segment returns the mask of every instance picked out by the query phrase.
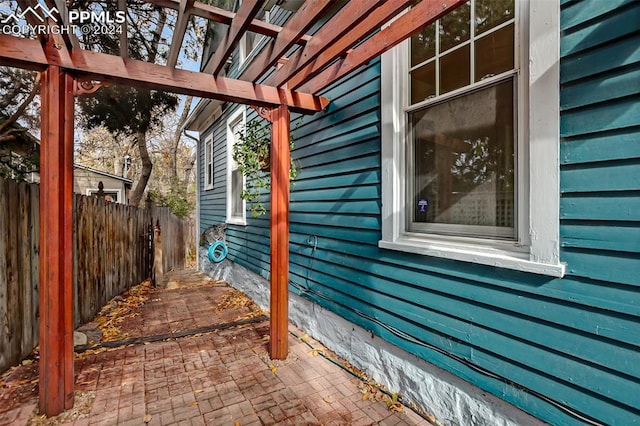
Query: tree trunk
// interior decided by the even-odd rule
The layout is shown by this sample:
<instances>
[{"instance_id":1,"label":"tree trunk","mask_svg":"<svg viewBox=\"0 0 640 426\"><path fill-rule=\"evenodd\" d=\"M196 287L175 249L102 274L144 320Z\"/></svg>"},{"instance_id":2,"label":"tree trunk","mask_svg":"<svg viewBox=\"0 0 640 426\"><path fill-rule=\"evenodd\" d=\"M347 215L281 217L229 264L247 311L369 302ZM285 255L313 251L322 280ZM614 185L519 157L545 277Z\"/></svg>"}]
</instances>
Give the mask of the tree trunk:
<instances>
[{"instance_id":1,"label":"tree trunk","mask_svg":"<svg viewBox=\"0 0 640 426\"><path fill-rule=\"evenodd\" d=\"M146 143L146 133L139 131L136 135L137 142L140 158L141 158L142 166L140 177L130 197L129 204L133 206L139 206L151 174L153 165L149 155Z\"/></svg>"}]
</instances>

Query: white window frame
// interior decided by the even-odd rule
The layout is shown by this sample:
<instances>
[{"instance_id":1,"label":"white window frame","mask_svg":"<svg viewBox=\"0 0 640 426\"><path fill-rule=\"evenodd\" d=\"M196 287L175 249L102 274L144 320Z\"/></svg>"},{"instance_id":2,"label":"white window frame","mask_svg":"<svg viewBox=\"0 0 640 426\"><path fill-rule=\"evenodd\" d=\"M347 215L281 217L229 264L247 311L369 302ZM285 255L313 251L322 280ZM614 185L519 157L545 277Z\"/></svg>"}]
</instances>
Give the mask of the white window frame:
<instances>
[{"instance_id":1,"label":"white window frame","mask_svg":"<svg viewBox=\"0 0 640 426\"><path fill-rule=\"evenodd\" d=\"M246 225L246 201L242 199L242 216L232 216L232 172L234 169L235 162L232 157L233 151L233 145L235 142L235 136L232 130L233 126L240 120L245 127L246 123L246 107L238 107L229 117L226 122L227 138L227 167L226 204L227 218L226 223L240 225ZM245 188L246 183L244 175L243 177L243 188Z\"/></svg>"},{"instance_id":2,"label":"white window frame","mask_svg":"<svg viewBox=\"0 0 640 426\"><path fill-rule=\"evenodd\" d=\"M408 66L409 40L382 55L382 86L381 90L382 114L382 237L378 247L413 253L487 265L558 277L564 276L566 266L560 262L559 219L559 57L560 13L559 0L541 2L516 0L517 26L521 27L515 36L518 90L518 155L517 160L518 176L517 241L505 241L480 238L447 236L406 232L406 217L404 204L406 195L406 171L405 164L408 136L406 108L408 104Z\"/></svg>"},{"instance_id":3,"label":"white window frame","mask_svg":"<svg viewBox=\"0 0 640 426\"><path fill-rule=\"evenodd\" d=\"M239 66L243 65L264 39L266 39L266 36L257 34L254 34L254 39L251 45L248 41L248 34L245 32L241 38L238 46L239 60ZM270 23L270 11L265 11L265 13L263 21L266 23Z\"/></svg>"},{"instance_id":4,"label":"white window frame","mask_svg":"<svg viewBox=\"0 0 640 426\"><path fill-rule=\"evenodd\" d=\"M125 201L122 197L122 190L120 189L113 189L103 188L103 192L106 193L115 193L117 198L116 203L123 204L125 203ZM99 188L86 188L86 195L89 196L95 196L99 192Z\"/></svg>"},{"instance_id":5,"label":"white window frame","mask_svg":"<svg viewBox=\"0 0 640 426\"><path fill-rule=\"evenodd\" d=\"M213 189L214 185L214 174L213 165L214 161L213 144L213 134L211 134L205 138L204 143L204 189L209 190Z\"/></svg>"}]
</instances>

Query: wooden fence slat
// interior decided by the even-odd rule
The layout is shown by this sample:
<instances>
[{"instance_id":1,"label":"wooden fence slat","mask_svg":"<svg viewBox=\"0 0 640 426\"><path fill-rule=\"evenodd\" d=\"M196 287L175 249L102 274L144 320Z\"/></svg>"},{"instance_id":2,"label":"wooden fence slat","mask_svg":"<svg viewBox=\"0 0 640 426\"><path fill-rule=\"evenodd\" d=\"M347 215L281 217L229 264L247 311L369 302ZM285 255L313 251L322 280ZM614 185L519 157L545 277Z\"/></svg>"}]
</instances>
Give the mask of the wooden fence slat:
<instances>
[{"instance_id":1,"label":"wooden fence slat","mask_svg":"<svg viewBox=\"0 0 640 426\"><path fill-rule=\"evenodd\" d=\"M22 305L19 277L18 240L18 231L19 223L22 219L20 216L18 194L18 185L10 184L8 188L6 209L8 208L10 225L7 234L7 242L5 254L7 261L7 310L8 338L7 345L13 354L21 354L21 348L20 342L22 338L21 334L22 328L20 324L24 313L24 308Z\"/></svg>"},{"instance_id":2,"label":"wooden fence slat","mask_svg":"<svg viewBox=\"0 0 640 426\"><path fill-rule=\"evenodd\" d=\"M40 266L39 244L40 238L40 211L39 207L40 194L39 185L35 184L30 184L30 212L31 222L30 245L31 257L30 255L31 265L32 313L37 319L39 316L39 288ZM34 348L39 342L39 324L37 320L31 320L32 324L32 331L33 341L31 344ZM2 371L2 365L0 365L0 371Z\"/></svg>"},{"instance_id":3,"label":"wooden fence slat","mask_svg":"<svg viewBox=\"0 0 640 426\"><path fill-rule=\"evenodd\" d=\"M6 255L8 239L8 216L6 208L0 208L0 342L7 342L9 338L8 331L8 314L7 273L7 257ZM14 362L9 345L0 344L0 371L2 371L2 367L10 365ZM7 182L0 180L0 206L8 206L7 192L8 186Z\"/></svg>"},{"instance_id":4,"label":"wooden fence slat","mask_svg":"<svg viewBox=\"0 0 640 426\"><path fill-rule=\"evenodd\" d=\"M148 224L159 222L164 236L159 243L162 251L162 264L164 271L183 268L185 261L185 227L182 221L171 214L169 208L151 206L145 209L110 203L95 197L76 195L74 199L74 326L88 322L111 298L148 278L146 263ZM0 237L0 373L16 364L38 344L39 288L39 256L40 214L46 214L46 209L41 212L39 204L39 186L0 179Z\"/></svg>"},{"instance_id":5,"label":"wooden fence slat","mask_svg":"<svg viewBox=\"0 0 640 426\"><path fill-rule=\"evenodd\" d=\"M30 235L30 198L29 194L30 190L28 183L21 183L18 187L18 193L19 219L17 257L19 261L19 282L21 299L22 313L21 323L20 354L21 357L27 356L32 350L31 344L33 338L30 318L35 317L32 308L32 300L33 294L31 290L31 257L30 240L26 237Z\"/></svg>"}]
</instances>

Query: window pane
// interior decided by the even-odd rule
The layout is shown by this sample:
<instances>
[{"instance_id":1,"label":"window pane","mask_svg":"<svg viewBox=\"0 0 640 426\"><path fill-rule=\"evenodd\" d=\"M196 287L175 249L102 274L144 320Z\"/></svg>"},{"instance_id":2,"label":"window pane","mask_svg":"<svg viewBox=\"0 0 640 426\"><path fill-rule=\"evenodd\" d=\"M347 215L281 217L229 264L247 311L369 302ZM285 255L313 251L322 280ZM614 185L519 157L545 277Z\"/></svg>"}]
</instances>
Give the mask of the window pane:
<instances>
[{"instance_id":1,"label":"window pane","mask_svg":"<svg viewBox=\"0 0 640 426\"><path fill-rule=\"evenodd\" d=\"M422 101L436 94L435 79L435 60L425 65L412 71L411 74L411 105Z\"/></svg>"},{"instance_id":2,"label":"window pane","mask_svg":"<svg viewBox=\"0 0 640 426\"><path fill-rule=\"evenodd\" d=\"M470 4L469 2L454 10L439 20L440 46L440 52L443 52L465 41L469 40L470 34Z\"/></svg>"},{"instance_id":3,"label":"window pane","mask_svg":"<svg viewBox=\"0 0 640 426\"><path fill-rule=\"evenodd\" d=\"M514 68L514 26L511 24L476 41L475 64L475 80L479 81L486 77L492 76Z\"/></svg>"},{"instance_id":4,"label":"window pane","mask_svg":"<svg viewBox=\"0 0 640 426\"><path fill-rule=\"evenodd\" d=\"M233 217L243 217L244 213L243 208L243 201L240 195L243 189L243 177L239 170L236 169L231 172L231 180L232 178L231 186L232 193L231 195L232 211L231 213Z\"/></svg>"},{"instance_id":5,"label":"window pane","mask_svg":"<svg viewBox=\"0 0 640 426\"><path fill-rule=\"evenodd\" d=\"M513 79L412 113L410 117L413 131L413 171L409 186L413 192L409 197L411 220L410 230L424 230L420 223L434 223L482 227L503 228L497 235L512 235L515 221L514 197L514 134ZM464 235L496 236L496 232L482 229L471 232L462 227L459 232Z\"/></svg>"},{"instance_id":6,"label":"window pane","mask_svg":"<svg viewBox=\"0 0 640 426\"><path fill-rule=\"evenodd\" d=\"M423 29L418 33L411 37L411 66L414 66L427 60L435 55L436 48L435 29L435 23Z\"/></svg>"},{"instance_id":7,"label":"window pane","mask_svg":"<svg viewBox=\"0 0 640 426\"><path fill-rule=\"evenodd\" d=\"M444 56L440 60L440 94L443 94L453 90L470 84L470 51L469 44Z\"/></svg>"},{"instance_id":8,"label":"window pane","mask_svg":"<svg viewBox=\"0 0 640 426\"><path fill-rule=\"evenodd\" d=\"M479 34L497 26L506 21L514 17L514 0L477 0L476 3L475 17L476 27L476 34Z\"/></svg>"},{"instance_id":9,"label":"window pane","mask_svg":"<svg viewBox=\"0 0 640 426\"><path fill-rule=\"evenodd\" d=\"M206 170L205 174L207 187L208 186L212 185L213 181L213 175L212 152L212 143L208 141L205 144L205 164Z\"/></svg>"}]
</instances>

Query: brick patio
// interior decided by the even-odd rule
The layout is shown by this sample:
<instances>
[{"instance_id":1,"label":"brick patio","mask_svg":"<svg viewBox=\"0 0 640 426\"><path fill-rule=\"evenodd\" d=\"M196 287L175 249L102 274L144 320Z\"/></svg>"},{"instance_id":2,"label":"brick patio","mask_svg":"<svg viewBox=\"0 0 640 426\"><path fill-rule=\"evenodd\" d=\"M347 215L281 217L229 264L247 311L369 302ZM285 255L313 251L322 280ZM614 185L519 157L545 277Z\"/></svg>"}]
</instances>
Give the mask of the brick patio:
<instances>
[{"instance_id":1,"label":"brick patio","mask_svg":"<svg viewBox=\"0 0 640 426\"><path fill-rule=\"evenodd\" d=\"M76 355L76 391L83 396L84 410L77 406L75 415L59 419L60 424L91 425L266 425L279 424L302 425L414 425L428 423L406 407L398 412L389 410L390 399L372 390L348 372L321 356L325 354L337 361L322 345L310 338L298 339L289 335L290 355L286 361L270 361L267 354L268 323L254 305L243 303L237 292L225 283L214 281L198 272L169 275L170 286L178 288L152 291L146 303L135 310L135 315L126 319L122 327L128 338L142 338L129 345ZM27 423L37 404L37 361L11 371L0 385L0 425L22 425ZM291 326L289 331L303 337L302 332ZM246 324L223 328L237 320Z\"/></svg>"}]
</instances>

